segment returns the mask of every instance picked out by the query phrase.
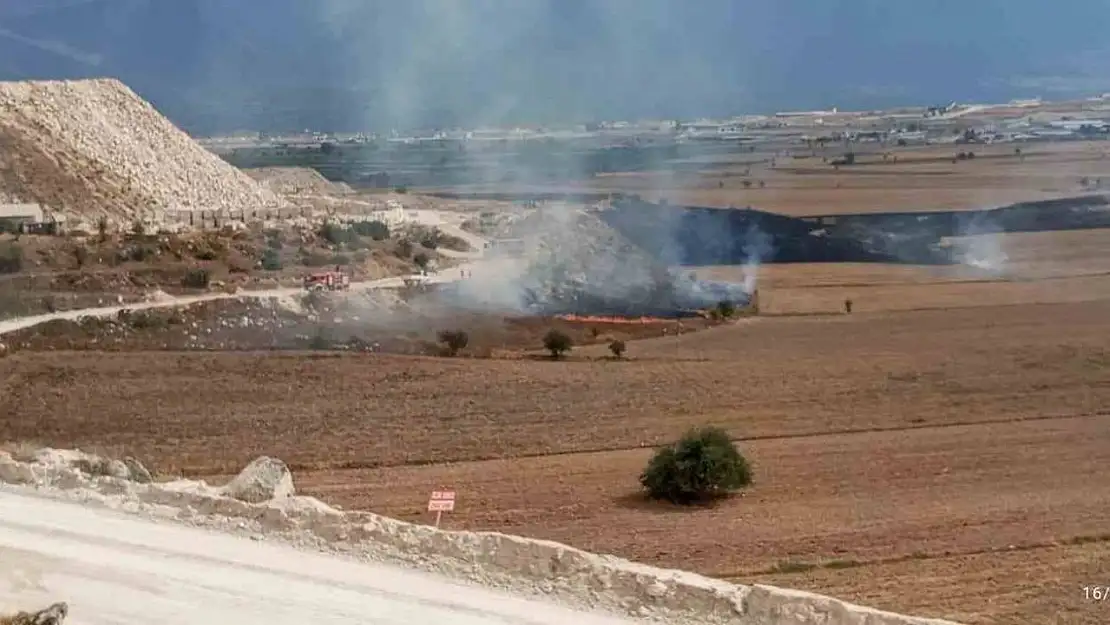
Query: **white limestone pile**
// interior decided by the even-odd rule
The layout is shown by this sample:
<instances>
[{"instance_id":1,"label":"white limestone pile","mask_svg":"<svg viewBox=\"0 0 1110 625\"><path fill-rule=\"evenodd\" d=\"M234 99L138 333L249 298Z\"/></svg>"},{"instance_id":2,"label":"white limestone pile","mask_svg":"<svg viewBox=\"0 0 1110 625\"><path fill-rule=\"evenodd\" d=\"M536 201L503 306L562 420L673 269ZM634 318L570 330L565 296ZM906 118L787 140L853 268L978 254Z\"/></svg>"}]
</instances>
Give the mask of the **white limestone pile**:
<instances>
[{"instance_id":1,"label":"white limestone pile","mask_svg":"<svg viewBox=\"0 0 1110 625\"><path fill-rule=\"evenodd\" d=\"M167 211L225 211L233 214L285 207L286 201L202 147L121 82L111 79L68 81L0 82L0 202L38 203L51 212L87 221L104 217L124 225L140 219L157 223L165 219Z\"/></svg>"},{"instance_id":2,"label":"white limestone pile","mask_svg":"<svg viewBox=\"0 0 1110 625\"><path fill-rule=\"evenodd\" d=\"M345 195L351 192L351 188L345 183L333 183L326 178L316 170L308 167L262 167L243 169L244 173L276 193L284 195Z\"/></svg>"}]
</instances>

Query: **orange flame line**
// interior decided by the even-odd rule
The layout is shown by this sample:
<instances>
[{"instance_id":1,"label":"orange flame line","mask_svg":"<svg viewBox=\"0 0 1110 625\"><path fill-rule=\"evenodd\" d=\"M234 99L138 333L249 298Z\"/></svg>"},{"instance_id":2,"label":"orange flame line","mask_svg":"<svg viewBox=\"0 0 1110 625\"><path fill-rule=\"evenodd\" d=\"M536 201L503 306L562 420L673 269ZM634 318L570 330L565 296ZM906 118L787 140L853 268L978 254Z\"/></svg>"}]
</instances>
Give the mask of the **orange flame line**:
<instances>
[{"instance_id":1,"label":"orange flame line","mask_svg":"<svg viewBox=\"0 0 1110 625\"><path fill-rule=\"evenodd\" d=\"M613 324L635 324L640 325L666 323L671 323L676 320L662 318L648 317L587 316L567 314L565 315L557 315L556 317L563 320L575 322L600 323Z\"/></svg>"}]
</instances>

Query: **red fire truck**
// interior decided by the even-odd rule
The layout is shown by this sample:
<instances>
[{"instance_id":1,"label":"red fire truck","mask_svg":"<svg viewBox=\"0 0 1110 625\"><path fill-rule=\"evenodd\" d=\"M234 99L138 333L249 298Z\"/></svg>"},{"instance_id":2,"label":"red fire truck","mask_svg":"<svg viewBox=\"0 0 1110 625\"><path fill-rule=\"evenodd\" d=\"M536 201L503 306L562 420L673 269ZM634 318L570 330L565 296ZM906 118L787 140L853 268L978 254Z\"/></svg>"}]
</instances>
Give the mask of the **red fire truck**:
<instances>
[{"instance_id":1,"label":"red fire truck","mask_svg":"<svg viewBox=\"0 0 1110 625\"><path fill-rule=\"evenodd\" d=\"M344 273L337 268L335 271L329 271L316 273L309 275L304 278L304 289L311 291L345 291L350 289L350 276Z\"/></svg>"}]
</instances>

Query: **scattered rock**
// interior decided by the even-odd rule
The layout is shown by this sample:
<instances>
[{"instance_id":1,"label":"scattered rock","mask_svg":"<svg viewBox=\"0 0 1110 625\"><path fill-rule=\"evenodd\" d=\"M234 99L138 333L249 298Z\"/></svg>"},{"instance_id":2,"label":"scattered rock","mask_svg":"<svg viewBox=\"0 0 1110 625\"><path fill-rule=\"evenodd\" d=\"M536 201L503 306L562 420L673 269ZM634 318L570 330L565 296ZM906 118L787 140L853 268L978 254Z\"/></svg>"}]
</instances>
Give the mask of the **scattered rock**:
<instances>
[{"instance_id":1,"label":"scattered rock","mask_svg":"<svg viewBox=\"0 0 1110 625\"><path fill-rule=\"evenodd\" d=\"M283 499L293 496L295 492L291 473L285 463L278 459L263 456L254 460L223 488L223 495L249 503L260 503L277 499Z\"/></svg>"},{"instance_id":2,"label":"scattered rock","mask_svg":"<svg viewBox=\"0 0 1110 625\"><path fill-rule=\"evenodd\" d=\"M11 616L0 616L0 625L62 625L68 613L68 604L64 602L58 602L41 611L31 613L27 612L20 612Z\"/></svg>"},{"instance_id":3,"label":"scattered rock","mask_svg":"<svg viewBox=\"0 0 1110 625\"><path fill-rule=\"evenodd\" d=\"M0 482L15 484L32 484L36 482L37 478L32 465L19 462L13 459L11 455L6 452L0 452Z\"/></svg>"},{"instance_id":4,"label":"scattered rock","mask_svg":"<svg viewBox=\"0 0 1110 625\"><path fill-rule=\"evenodd\" d=\"M152 482L153 478L150 472L143 464L133 457L125 457L123 461L128 470L130 480L143 484Z\"/></svg>"}]
</instances>

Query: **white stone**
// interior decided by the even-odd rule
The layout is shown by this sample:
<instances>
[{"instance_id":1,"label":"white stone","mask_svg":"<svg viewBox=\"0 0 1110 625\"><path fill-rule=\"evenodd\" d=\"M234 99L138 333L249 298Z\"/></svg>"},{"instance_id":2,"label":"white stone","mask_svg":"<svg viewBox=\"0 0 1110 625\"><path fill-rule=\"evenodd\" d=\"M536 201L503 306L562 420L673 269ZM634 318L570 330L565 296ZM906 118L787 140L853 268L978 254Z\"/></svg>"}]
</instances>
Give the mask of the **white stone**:
<instances>
[{"instance_id":1,"label":"white stone","mask_svg":"<svg viewBox=\"0 0 1110 625\"><path fill-rule=\"evenodd\" d=\"M259 503L276 499L283 499L293 496L295 492L291 473L285 463L279 459L263 456L254 460L235 477L222 491L226 496L249 503Z\"/></svg>"}]
</instances>

